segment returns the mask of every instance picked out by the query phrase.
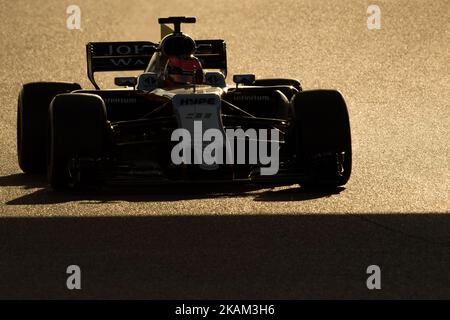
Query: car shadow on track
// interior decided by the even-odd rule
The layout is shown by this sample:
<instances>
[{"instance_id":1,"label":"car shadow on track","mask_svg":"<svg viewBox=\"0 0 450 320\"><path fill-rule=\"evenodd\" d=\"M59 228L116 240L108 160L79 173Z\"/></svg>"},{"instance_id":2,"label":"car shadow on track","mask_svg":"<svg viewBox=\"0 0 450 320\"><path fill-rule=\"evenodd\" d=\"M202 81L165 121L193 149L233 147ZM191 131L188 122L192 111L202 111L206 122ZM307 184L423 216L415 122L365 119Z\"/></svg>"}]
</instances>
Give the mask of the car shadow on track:
<instances>
[{"instance_id":1,"label":"car shadow on track","mask_svg":"<svg viewBox=\"0 0 450 320\"><path fill-rule=\"evenodd\" d=\"M76 201L94 201L104 203L118 201L138 202L159 201L174 201L200 199L238 197L252 197L256 201L303 201L332 196L341 193L346 188L340 188L329 190L323 190L300 188L297 184L285 189L278 190L269 185L243 184L234 184L230 183L218 184L175 185L136 187L131 186L127 188L123 187L95 188L90 188L79 190L72 190L64 192L56 192L49 188L47 183L45 177L37 175L14 174L8 176L0 177L0 186L7 186L22 187L26 189L39 189L31 193L24 195L6 202L6 205L29 205L38 204L42 205L64 203Z\"/></svg>"},{"instance_id":2,"label":"car shadow on track","mask_svg":"<svg viewBox=\"0 0 450 320\"><path fill-rule=\"evenodd\" d=\"M450 216L437 214L417 215L392 214L388 215L303 215L216 216L212 215L194 216L59 218L0 218L0 298L128 299L301 299L424 298L450 298L450 246L448 231L450 227ZM81 290L70 291L66 287L68 265L78 265L81 269ZM369 265L378 265L381 269L381 290L368 290L366 283L369 276L366 272Z\"/></svg>"},{"instance_id":3,"label":"car shadow on track","mask_svg":"<svg viewBox=\"0 0 450 320\"><path fill-rule=\"evenodd\" d=\"M10 187L8 186L17 187L22 187L27 189L38 188L44 188L47 184L46 177L42 175L36 174L29 174L19 173L17 174L13 174L5 176L0 176L0 187Z\"/></svg>"}]
</instances>

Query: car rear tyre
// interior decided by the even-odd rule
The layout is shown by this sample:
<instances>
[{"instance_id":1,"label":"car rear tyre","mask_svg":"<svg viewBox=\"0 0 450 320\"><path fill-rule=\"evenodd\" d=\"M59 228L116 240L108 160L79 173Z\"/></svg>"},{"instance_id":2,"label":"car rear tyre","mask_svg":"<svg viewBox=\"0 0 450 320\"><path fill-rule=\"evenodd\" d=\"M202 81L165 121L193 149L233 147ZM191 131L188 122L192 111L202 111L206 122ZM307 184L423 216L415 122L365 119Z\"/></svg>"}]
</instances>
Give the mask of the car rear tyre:
<instances>
[{"instance_id":1,"label":"car rear tyre","mask_svg":"<svg viewBox=\"0 0 450 320\"><path fill-rule=\"evenodd\" d=\"M297 163L306 169L306 177L300 184L307 187L316 187L333 188L346 184L350 177L352 164L352 153L350 128L348 112L344 99L338 91L330 90L312 90L298 93L292 100L294 121L295 149Z\"/></svg>"},{"instance_id":2,"label":"car rear tyre","mask_svg":"<svg viewBox=\"0 0 450 320\"><path fill-rule=\"evenodd\" d=\"M61 94L56 96L51 103L50 108L49 145L49 151L47 159L48 173L49 182L55 190L64 189L80 181L79 172L75 167L80 163L76 160L85 159L93 163L99 159L101 159L105 152L107 125L106 110L104 102L100 96L92 94L74 93L72 94Z\"/></svg>"},{"instance_id":3,"label":"car rear tyre","mask_svg":"<svg viewBox=\"0 0 450 320\"><path fill-rule=\"evenodd\" d=\"M44 173L46 169L46 159L48 116L48 112L51 100L58 94L65 93L81 89L80 85L75 83L45 82L36 82L23 85L18 98L17 123L17 150L19 166L24 173Z\"/></svg>"}]
</instances>

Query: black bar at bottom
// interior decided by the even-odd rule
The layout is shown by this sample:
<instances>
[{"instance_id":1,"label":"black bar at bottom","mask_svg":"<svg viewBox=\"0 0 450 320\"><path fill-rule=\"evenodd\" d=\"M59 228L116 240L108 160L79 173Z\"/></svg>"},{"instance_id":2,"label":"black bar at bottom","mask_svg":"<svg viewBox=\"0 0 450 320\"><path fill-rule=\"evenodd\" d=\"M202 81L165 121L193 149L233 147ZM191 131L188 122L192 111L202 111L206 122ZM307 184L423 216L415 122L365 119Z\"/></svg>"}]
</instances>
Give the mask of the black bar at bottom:
<instances>
[{"instance_id":1,"label":"black bar at bottom","mask_svg":"<svg viewBox=\"0 0 450 320\"><path fill-rule=\"evenodd\" d=\"M110 313L117 317L125 317L122 319L208 319L263 319L267 320L274 319L319 319L329 314L335 317L340 314L347 316L357 315L361 320L370 314L370 318L378 318L382 319L388 314L392 315L392 311L397 307L403 316L410 314L416 314L422 308L427 314L431 310L438 312L440 308L448 310L448 301L362 300L333 301L321 300L288 301L284 300L179 300L149 301L141 300L137 301L99 300L88 301L84 300L60 300L30 301L0 301L0 309L5 312L9 307L14 315L18 315L23 311L30 311L35 315L44 312L46 316L54 314L59 315L70 314L71 318L85 319L88 314L90 319L93 315L105 315Z\"/></svg>"}]
</instances>

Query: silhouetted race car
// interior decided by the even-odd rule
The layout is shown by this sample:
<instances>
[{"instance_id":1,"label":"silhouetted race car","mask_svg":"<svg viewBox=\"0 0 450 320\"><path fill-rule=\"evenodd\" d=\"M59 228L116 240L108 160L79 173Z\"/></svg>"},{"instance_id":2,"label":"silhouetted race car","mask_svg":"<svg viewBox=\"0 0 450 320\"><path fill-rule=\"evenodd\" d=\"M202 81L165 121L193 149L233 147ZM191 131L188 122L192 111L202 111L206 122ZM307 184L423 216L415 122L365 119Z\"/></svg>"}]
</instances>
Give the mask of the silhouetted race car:
<instances>
[{"instance_id":1,"label":"silhouetted race car","mask_svg":"<svg viewBox=\"0 0 450 320\"><path fill-rule=\"evenodd\" d=\"M352 155L349 120L345 101L339 92L332 90L303 90L299 81L292 79L256 79L253 74L233 75L233 85L226 85L227 67L226 43L222 40L195 40L181 32L181 23L195 23L196 19L189 17L159 18L159 22L166 30L169 23L175 27L158 42L93 42L86 44L88 76L95 89L82 89L79 84L59 82L40 82L24 84L18 100L17 135L18 158L20 167L25 173L47 173L49 182L55 190L78 185L93 185L129 183L156 184L190 182L216 182L235 181L332 187L344 185L350 178ZM94 77L96 72L126 71L143 71L136 77L116 77L115 84L120 88L100 89Z\"/></svg>"}]
</instances>

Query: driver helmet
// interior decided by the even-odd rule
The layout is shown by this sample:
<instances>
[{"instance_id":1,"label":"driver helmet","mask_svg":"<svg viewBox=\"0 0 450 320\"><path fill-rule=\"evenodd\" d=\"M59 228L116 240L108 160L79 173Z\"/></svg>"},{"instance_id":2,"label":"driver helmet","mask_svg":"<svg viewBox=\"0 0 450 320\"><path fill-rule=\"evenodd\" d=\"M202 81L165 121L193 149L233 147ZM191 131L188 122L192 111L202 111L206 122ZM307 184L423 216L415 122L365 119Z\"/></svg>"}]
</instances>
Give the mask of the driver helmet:
<instances>
[{"instance_id":1,"label":"driver helmet","mask_svg":"<svg viewBox=\"0 0 450 320\"><path fill-rule=\"evenodd\" d=\"M201 64L199 60L192 55L185 57L177 57L173 56L169 57L165 68L164 75L164 84L167 86L173 86L191 84L201 84L203 81L203 72Z\"/></svg>"}]
</instances>

